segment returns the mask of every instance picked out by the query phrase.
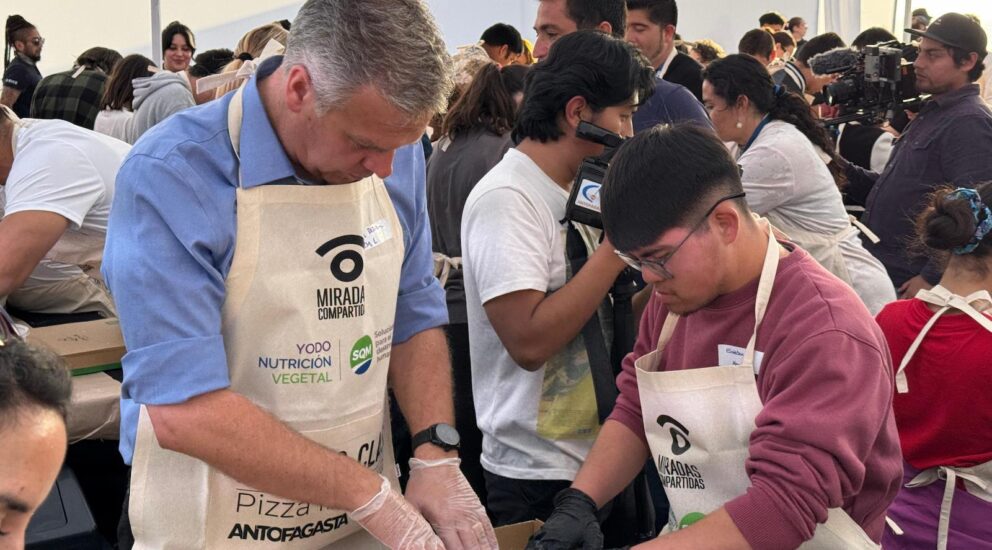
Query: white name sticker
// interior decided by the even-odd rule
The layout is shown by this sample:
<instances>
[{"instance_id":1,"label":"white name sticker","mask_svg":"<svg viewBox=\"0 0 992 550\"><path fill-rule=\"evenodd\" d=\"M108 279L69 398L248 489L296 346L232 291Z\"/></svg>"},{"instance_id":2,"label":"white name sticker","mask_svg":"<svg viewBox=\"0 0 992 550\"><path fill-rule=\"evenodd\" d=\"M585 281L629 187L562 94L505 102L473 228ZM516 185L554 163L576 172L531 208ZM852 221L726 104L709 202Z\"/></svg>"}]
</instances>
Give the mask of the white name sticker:
<instances>
[{"instance_id":1,"label":"white name sticker","mask_svg":"<svg viewBox=\"0 0 992 550\"><path fill-rule=\"evenodd\" d=\"M745 348L723 344L718 345L718 363L720 366L741 365L744 359ZM763 358L763 352L756 351L753 368L755 375L759 373Z\"/></svg>"},{"instance_id":2,"label":"white name sticker","mask_svg":"<svg viewBox=\"0 0 992 550\"><path fill-rule=\"evenodd\" d=\"M373 248L392 238L392 230L391 226L386 219L381 219L373 223L365 229L363 237L364 239L364 248L368 250Z\"/></svg>"}]
</instances>

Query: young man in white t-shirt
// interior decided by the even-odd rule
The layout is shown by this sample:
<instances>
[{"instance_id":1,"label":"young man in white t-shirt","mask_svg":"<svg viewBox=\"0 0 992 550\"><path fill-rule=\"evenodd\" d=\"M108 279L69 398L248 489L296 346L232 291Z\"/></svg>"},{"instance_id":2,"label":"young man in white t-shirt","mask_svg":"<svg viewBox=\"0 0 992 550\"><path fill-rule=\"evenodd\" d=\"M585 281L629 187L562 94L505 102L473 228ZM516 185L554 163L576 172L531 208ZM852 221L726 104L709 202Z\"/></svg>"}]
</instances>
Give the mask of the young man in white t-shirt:
<instances>
[{"instance_id":1,"label":"young man in white t-shirt","mask_svg":"<svg viewBox=\"0 0 992 550\"><path fill-rule=\"evenodd\" d=\"M546 519L553 507L554 494L568 486L584 460L599 428L597 406L585 347L580 334L625 266L604 241L576 274L566 282L565 227L562 221L572 182L584 157L602 155L603 146L575 137L580 120L628 137L633 134L631 119L637 104L649 94L653 84L652 68L634 47L600 32L582 31L559 38L546 58L531 71L515 131L519 144L475 186L466 204L462 224L462 248L472 364L473 391L478 423L483 435L482 465L485 471L488 495L487 507L497 526L535 518Z\"/></svg>"},{"instance_id":2,"label":"young man in white t-shirt","mask_svg":"<svg viewBox=\"0 0 992 550\"><path fill-rule=\"evenodd\" d=\"M21 309L39 313L63 313L96 312L106 316L114 315L114 306L102 285L90 278L88 272L98 277L117 169L131 147L125 143L59 120L18 120L10 110L0 109L0 272L0 298Z\"/></svg>"}]
</instances>

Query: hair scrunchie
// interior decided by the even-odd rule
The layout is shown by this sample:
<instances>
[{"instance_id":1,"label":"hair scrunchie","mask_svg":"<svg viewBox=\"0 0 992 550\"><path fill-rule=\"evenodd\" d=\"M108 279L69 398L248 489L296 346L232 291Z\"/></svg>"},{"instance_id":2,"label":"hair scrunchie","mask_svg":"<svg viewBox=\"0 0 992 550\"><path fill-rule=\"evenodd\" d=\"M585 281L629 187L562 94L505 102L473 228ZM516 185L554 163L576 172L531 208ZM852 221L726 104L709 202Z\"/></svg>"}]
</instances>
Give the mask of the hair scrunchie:
<instances>
[{"instance_id":1,"label":"hair scrunchie","mask_svg":"<svg viewBox=\"0 0 992 550\"><path fill-rule=\"evenodd\" d=\"M786 93L786 89L781 85L777 84L775 84L773 88L773 93L776 98L780 98L781 97Z\"/></svg>"},{"instance_id":2,"label":"hair scrunchie","mask_svg":"<svg viewBox=\"0 0 992 550\"><path fill-rule=\"evenodd\" d=\"M976 222L976 230L971 240L965 245L956 248L951 251L955 254L960 255L969 254L977 248L981 242L992 230L992 211L988 206L983 203L979 194L976 190L968 188L957 188L946 196L946 200L966 200L969 204Z\"/></svg>"},{"instance_id":3,"label":"hair scrunchie","mask_svg":"<svg viewBox=\"0 0 992 550\"><path fill-rule=\"evenodd\" d=\"M236 58L242 61L250 61L254 59L254 57L251 53L247 52L241 52Z\"/></svg>"}]
</instances>

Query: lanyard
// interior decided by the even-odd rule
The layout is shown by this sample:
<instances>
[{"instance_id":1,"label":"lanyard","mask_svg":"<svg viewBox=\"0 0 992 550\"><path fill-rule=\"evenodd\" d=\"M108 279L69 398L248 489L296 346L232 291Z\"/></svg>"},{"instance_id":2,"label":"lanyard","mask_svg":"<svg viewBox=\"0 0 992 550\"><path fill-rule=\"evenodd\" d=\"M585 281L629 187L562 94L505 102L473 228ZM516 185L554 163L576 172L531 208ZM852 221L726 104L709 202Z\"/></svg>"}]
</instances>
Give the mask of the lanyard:
<instances>
[{"instance_id":1,"label":"lanyard","mask_svg":"<svg viewBox=\"0 0 992 550\"><path fill-rule=\"evenodd\" d=\"M741 151L741 155L742 154L747 151L757 138L760 133L766 124L771 121L769 115L765 115L748 140Z\"/></svg>"}]
</instances>

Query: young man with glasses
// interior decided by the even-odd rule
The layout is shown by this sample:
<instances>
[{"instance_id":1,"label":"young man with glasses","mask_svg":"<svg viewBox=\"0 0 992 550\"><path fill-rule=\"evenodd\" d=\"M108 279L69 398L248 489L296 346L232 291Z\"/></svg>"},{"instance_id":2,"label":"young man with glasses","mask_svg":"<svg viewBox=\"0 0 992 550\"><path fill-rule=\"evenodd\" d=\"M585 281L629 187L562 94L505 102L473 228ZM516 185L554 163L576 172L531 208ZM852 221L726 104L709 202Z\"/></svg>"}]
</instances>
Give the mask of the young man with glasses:
<instances>
[{"instance_id":1,"label":"young man with glasses","mask_svg":"<svg viewBox=\"0 0 992 550\"><path fill-rule=\"evenodd\" d=\"M531 548L572 548L596 538L595 512L631 480L648 456L656 462L671 506L668 524L673 531L643 548L794 548L812 539L819 548L873 548L881 538L885 510L899 489L902 461L892 411L893 373L884 337L855 293L794 244L776 238L766 221L753 217L746 204L737 166L715 135L690 126L656 128L637 135L618 151L603 188L602 204L606 234L628 264L639 269L654 292L642 318L638 340L618 380L621 395L570 489L558 496L556 510L531 544Z\"/></svg>"},{"instance_id":2,"label":"young man with glasses","mask_svg":"<svg viewBox=\"0 0 992 550\"><path fill-rule=\"evenodd\" d=\"M37 65L40 60L45 40L39 33L38 29L18 14L7 17L5 28L5 65L0 93L0 104L11 107L18 117L25 118L29 116L31 103L35 89L42 77ZM13 51L13 59L7 59L11 51Z\"/></svg>"}]
</instances>

